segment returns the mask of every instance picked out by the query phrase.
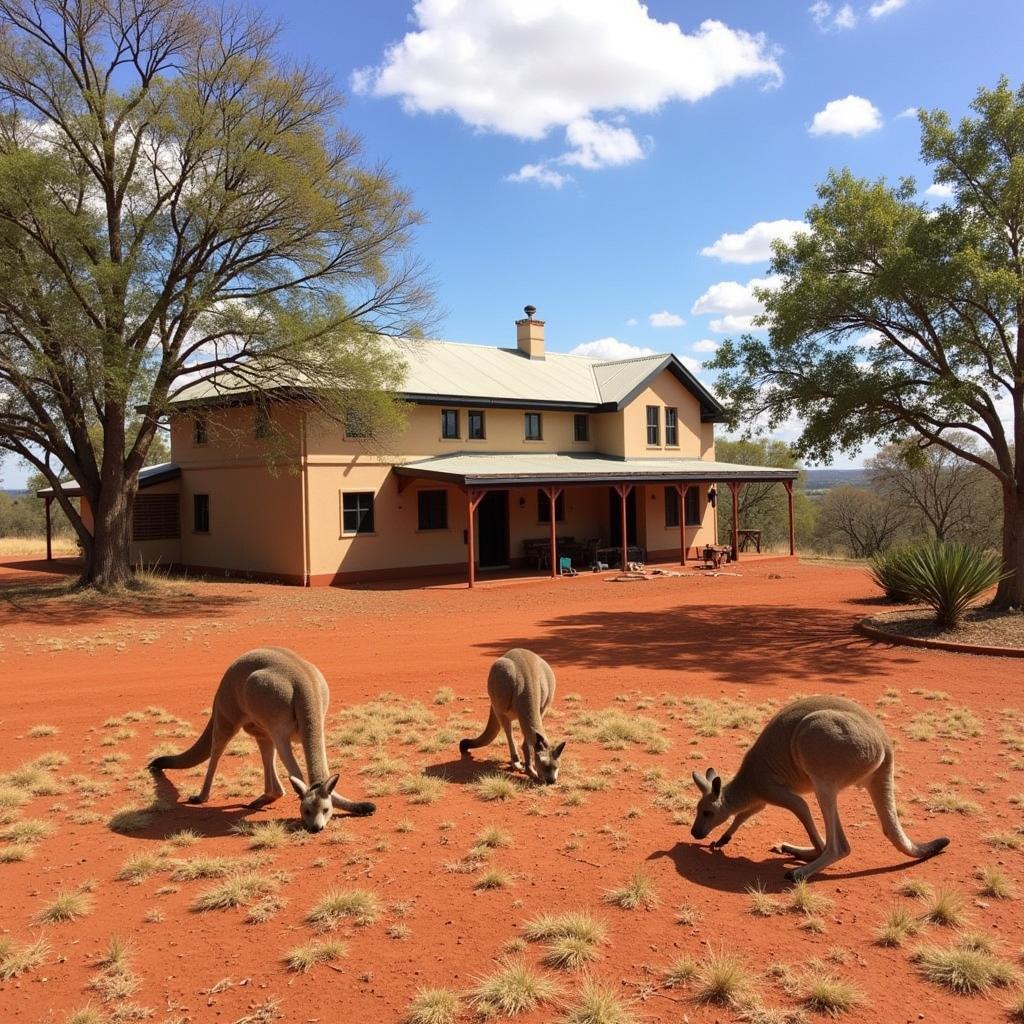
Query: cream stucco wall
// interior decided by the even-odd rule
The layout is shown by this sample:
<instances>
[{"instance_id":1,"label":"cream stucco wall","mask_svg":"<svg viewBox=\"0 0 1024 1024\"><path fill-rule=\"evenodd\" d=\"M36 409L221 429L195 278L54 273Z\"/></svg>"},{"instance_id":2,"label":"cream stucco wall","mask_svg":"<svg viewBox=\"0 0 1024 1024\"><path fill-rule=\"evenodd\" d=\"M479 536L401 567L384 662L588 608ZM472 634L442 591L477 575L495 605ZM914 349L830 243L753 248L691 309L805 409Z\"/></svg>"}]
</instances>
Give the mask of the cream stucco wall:
<instances>
[{"instance_id":1,"label":"cream stucco wall","mask_svg":"<svg viewBox=\"0 0 1024 1024\"><path fill-rule=\"evenodd\" d=\"M646 457L701 458L704 436L703 427L711 425L701 423L699 402L670 372L664 371L621 412L625 439L624 454L628 457ZM678 445L671 447L665 444L665 407L675 407L678 411ZM648 406L657 406L659 410L659 444L654 446L647 445L646 412Z\"/></svg>"}]
</instances>

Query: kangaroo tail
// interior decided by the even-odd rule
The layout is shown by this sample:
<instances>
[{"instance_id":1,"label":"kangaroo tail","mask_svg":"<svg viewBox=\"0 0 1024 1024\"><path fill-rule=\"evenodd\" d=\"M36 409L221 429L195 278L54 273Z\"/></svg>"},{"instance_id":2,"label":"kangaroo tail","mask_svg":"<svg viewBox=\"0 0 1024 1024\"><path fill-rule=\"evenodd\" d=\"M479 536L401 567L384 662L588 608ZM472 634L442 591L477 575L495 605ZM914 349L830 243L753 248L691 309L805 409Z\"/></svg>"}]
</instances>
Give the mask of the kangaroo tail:
<instances>
[{"instance_id":1,"label":"kangaroo tail","mask_svg":"<svg viewBox=\"0 0 1024 1024\"><path fill-rule=\"evenodd\" d=\"M948 846L950 840L946 837L940 837L922 844L916 843L907 836L900 823L896 805L893 778L893 754L891 748L886 751L885 758L871 779L868 788L884 834L896 848L910 857L925 858L935 855Z\"/></svg>"},{"instance_id":2,"label":"kangaroo tail","mask_svg":"<svg viewBox=\"0 0 1024 1024\"><path fill-rule=\"evenodd\" d=\"M149 771L162 771L166 769L181 769L193 767L209 759L211 753L215 711L210 716L204 729L193 745L179 754L157 757L148 764Z\"/></svg>"},{"instance_id":3,"label":"kangaroo tail","mask_svg":"<svg viewBox=\"0 0 1024 1024\"><path fill-rule=\"evenodd\" d=\"M499 733L500 725L497 715L492 707L489 714L488 720L482 733L474 739L466 738L461 740L459 745L460 753L464 756L470 749L489 745Z\"/></svg>"}]
</instances>

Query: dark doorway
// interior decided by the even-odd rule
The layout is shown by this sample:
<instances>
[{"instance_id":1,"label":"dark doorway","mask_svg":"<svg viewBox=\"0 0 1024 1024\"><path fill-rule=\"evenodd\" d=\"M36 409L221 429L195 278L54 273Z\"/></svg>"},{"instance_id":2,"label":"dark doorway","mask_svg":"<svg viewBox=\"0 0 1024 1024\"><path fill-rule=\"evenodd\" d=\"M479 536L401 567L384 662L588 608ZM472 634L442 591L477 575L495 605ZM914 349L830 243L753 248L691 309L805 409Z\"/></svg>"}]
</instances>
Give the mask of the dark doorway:
<instances>
[{"instance_id":1,"label":"dark doorway","mask_svg":"<svg viewBox=\"0 0 1024 1024\"><path fill-rule=\"evenodd\" d=\"M506 568L509 564L509 510L508 501L509 495L507 491L488 491L477 507L478 555L478 564L481 569Z\"/></svg>"},{"instance_id":2,"label":"dark doorway","mask_svg":"<svg viewBox=\"0 0 1024 1024\"><path fill-rule=\"evenodd\" d=\"M615 488L609 488L609 504L610 544L614 547L621 546L622 542L621 529L621 499ZM634 487L629 493L626 499L627 544L632 545L637 545L637 525L636 488Z\"/></svg>"}]
</instances>

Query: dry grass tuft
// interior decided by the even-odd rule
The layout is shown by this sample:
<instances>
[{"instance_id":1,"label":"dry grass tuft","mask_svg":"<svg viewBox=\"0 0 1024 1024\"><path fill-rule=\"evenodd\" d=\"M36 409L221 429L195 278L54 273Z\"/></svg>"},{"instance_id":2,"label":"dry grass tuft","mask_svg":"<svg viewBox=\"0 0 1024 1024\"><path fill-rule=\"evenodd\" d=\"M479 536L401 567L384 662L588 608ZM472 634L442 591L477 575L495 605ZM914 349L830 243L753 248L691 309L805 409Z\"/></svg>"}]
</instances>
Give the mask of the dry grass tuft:
<instances>
[{"instance_id":1,"label":"dry grass tuft","mask_svg":"<svg viewBox=\"0 0 1024 1024\"><path fill-rule=\"evenodd\" d=\"M584 743L598 743L608 750L622 750L633 744L658 748L651 752L663 752L667 747L667 743L661 733L662 726L655 720L646 716L626 713L616 707L601 710L583 712L567 723L566 732L569 739Z\"/></svg>"},{"instance_id":2,"label":"dry grass tuft","mask_svg":"<svg viewBox=\"0 0 1024 1024\"><path fill-rule=\"evenodd\" d=\"M39 819L25 819L13 823L0 830L0 841L18 843L36 843L53 834L54 826L50 822Z\"/></svg>"},{"instance_id":3,"label":"dry grass tuft","mask_svg":"<svg viewBox=\"0 0 1024 1024\"><path fill-rule=\"evenodd\" d=\"M981 883L979 893L984 896L995 899L1005 900L1014 899L1016 895L1015 889L1009 879L996 868L988 867L979 867L975 872L975 876Z\"/></svg>"},{"instance_id":4,"label":"dry grass tuft","mask_svg":"<svg viewBox=\"0 0 1024 1024\"><path fill-rule=\"evenodd\" d=\"M482 1016L502 1016L509 1017L532 1011L541 1005L554 999L558 993L558 987L549 979L533 970L524 961L503 961L495 972L480 980L470 999Z\"/></svg>"},{"instance_id":5,"label":"dry grass tuft","mask_svg":"<svg viewBox=\"0 0 1024 1024\"><path fill-rule=\"evenodd\" d=\"M717 952L709 951L708 955L699 965L696 980L696 997L700 1002L734 1006L750 995L752 987L752 978L744 963L737 955L721 951Z\"/></svg>"},{"instance_id":6,"label":"dry grass tuft","mask_svg":"<svg viewBox=\"0 0 1024 1024\"><path fill-rule=\"evenodd\" d=\"M582 985L574 1003L570 1006L562 1019L565 1024L636 1024L637 1019L629 1004L620 999L611 985L586 978Z\"/></svg>"},{"instance_id":7,"label":"dry grass tuft","mask_svg":"<svg viewBox=\"0 0 1024 1024\"><path fill-rule=\"evenodd\" d=\"M43 965L50 953L49 943L41 937L32 942L19 944L7 937L1 937L0 942L0 981L10 981Z\"/></svg>"},{"instance_id":8,"label":"dry grass tuft","mask_svg":"<svg viewBox=\"0 0 1024 1024\"><path fill-rule=\"evenodd\" d=\"M502 773L495 772L481 776L473 786L475 793L483 801L505 801L513 798L521 792L522 787L516 778Z\"/></svg>"},{"instance_id":9,"label":"dry grass tuft","mask_svg":"<svg viewBox=\"0 0 1024 1024\"><path fill-rule=\"evenodd\" d=\"M865 1001L863 994L855 985L827 973L815 974L806 980L803 995L804 1004L814 1011L836 1017L848 1012Z\"/></svg>"},{"instance_id":10,"label":"dry grass tuft","mask_svg":"<svg viewBox=\"0 0 1024 1024\"><path fill-rule=\"evenodd\" d=\"M442 988L421 988L414 996L403 1019L404 1024L454 1024L459 1014L460 1006L459 996L450 990Z\"/></svg>"},{"instance_id":11,"label":"dry grass tuft","mask_svg":"<svg viewBox=\"0 0 1024 1024\"><path fill-rule=\"evenodd\" d=\"M383 911L379 898L372 891L355 889L353 890L335 890L328 893L307 914L306 920L321 929L329 929L334 927L343 919L351 920L355 925L362 926L374 923Z\"/></svg>"},{"instance_id":12,"label":"dry grass tuft","mask_svg":"<svg viewBox=\"0 0 1024 1024\"><path fill-rule=\"evenodd\" d=\"M86 892L79 890L71 891L62 891L35 916L34 922L44 924L64 923L77 920L87 915L94 905L91 896Z\"/></svg>"},{"instance_id":13,"label":"dry grass tuft","mask_svg":"<svg viewBox=\"0 0 1024 1024\"><path fill-rule=\"evenodd\" d=\"M511 846L513 841L511 834L495 826L489 826L477 834L476 841L476 846L489 849L495 849Z\"/></svg>"},{"instance_id":14,"label":"dry grass tuft","mask_svg":"<svg viewBox=\"0 0 1024 1024\"><path fill-rule=\"evenodd\" d=\"M960 943L955 943L951 946L925 945L915 950L912 959L925 979L962 995L985 993L996 987L1005 987L1015 983L1019 979L1013 965L989 952L967 947Z\"/></svg>"},{"instance_id":15,"label":"dry grass tuft","mask_svg":"<svg viewBox=\"0 0 1024 1024\"><path fill-rule=\"evenodd\" d=\"M285 956L284 960L289 971L306 973L319 964L333 962L346 955L347 949L344 943L333 940L311 940L303 944L292 948Z\"/></svg>"},{"instance_id":16,"label":"dry grass tuft","mask_svg":"<svg viewBox=\"0 0 1024 1024\"><path fill-rule=\"evenodd\" d=\"M578 970L598 960L601 955L599 947L596 943L577 936L562 936L552 940L542 958L542 962L547 966L559 969Z\"/></svg>"},{"instance_id":17,"label":"dry grass tuft","mask_svg":"<svg viewBox=\"0 0 1024 1024\"><path fill-rule=\"evenodd\" d=\"M133 885L137 885L156 872L163 870L167 867L166 861L156 855L147 853L139 853L130 856L124 863L116 878L122 881L127 881Z\"/></svg>"},{"instance_id":18,"label":"dry grass tuft","mask_svg":"<svg viewBox=\"0 0 1024 1024\"><path fill-rule=\"evenodd\" d=\"M755 885L748 887L746 891L750 899L750 912L756 916L769 917L784 912L785 908L780 904L777 898L770 894L764 888L760 878Z\"/></svg>"},{"instance_id":19,"label":"dry grass tuft","mask_svg":"<svg viewBox=\"0 0 1024 1024\"><path fill-rule=\"evenodd\" d=\"M114 832L128 835L143 831L151 825L154 817L153 809L137 808L127 806L119 809L112 815L108 822L108 827Z\"/></svg>"},{"instance_id":20,"label":"dry grass tuft","mask_svg":"<svg viewBox=\"0 0 1024 1024\"><path fill-rule=\"evenodd\" d=\"M605 902L627 910L640 908L651 911L658 903L657 893L653 883L649 877L642 872L638 871L620 888L607 891L604 895Z\"/></svg>"},{"instance_id":21,"label":"dry grass tuft","mask_svg":"<svg viewBox=\"0 0 1024 1024\"><path fill-rule=\"evenodd\" d=\"M171 881L191 881L203 879L225 878L238 868L237 862L229 858L215 857L194 857L172 862L173 869L170 876Z\"/></svg>"},{"instance_id":22,"label":"dry grass tuft","mask_svg":"<svg viewBox=\"0 0 1024 1024\"><path fill-rule=\"evenodd\" d=\"M275 893L279 886L279 880L270 875L256 871L248 870L234 873L227 876L218 884L200 893L193 902L193 909L200 911L220 910L249 905Z\"/></svg>"},{"instance_id":23,"label":"dry grass tuft","mask_svg":"<svg viewBox=\"0 0 1024 1024\"><path fill-rule=\"evenodd\" d=\"M801 880L794 883L787 893L789 900L789 909L793 912L804 913L810 916L819 914L829 906L829 900L821 893L814 890L806 880Z\"/></svg>"},{"instance_id":24,"label":"dry grass tuft","mask_svg":"<svg viewBox=\"0 0 1024 1024\"><path fill-rule=\"evenodd\" d=\"M965 919L965 900L956 890L940 886L931 896L926 903L923 917L929 922L948 927L959 927Z\"/></svg>"},{"instance_id":25,"label":"dry grass tuft","mask_svg":"<svg viewBox=\"0 0 1024 1024\"><path fill-rule=\"evenodd\" d=\"M529 941L547 941L564 938L573 938L598 946L606 940L607 928L604 922L582 911L572 911L559 914L546 913L536 916L523 925L523 935Z\"/></svg>"},{"instance_id":26,"label":"dry grass tuft","mask_svg":"<svg viewBox=\"0 0 1024 1024\"><path fill-rule=\"evenodd\" d=\"M479 877L474 884L474 889L483 891L507 888L512 882L513 876L499 869L490 869Z\"/></svg>"},{"instance_id":27,"label":"dry grass tuft","mask_svg":"<svg viewBox=\"0 0 1024 1024\"><path fill-rule=\"evenodd\" d=\"M443 796L446 783L442 778L423 775L415 775L403 778L400 782L398 788L400 793L407 796L409 804L433 804Z\"/></svg>"},{"instance_id":28,"label":"dry grass tuft","mask_svg":"<svg viewBox=\"0 0 1024 1024\"><path fill-rule=\"evenodd\" d=\"M901 905L895 905L889 912L887 916L875 932L875 940L877 944L889 947L900 947L906 938L917 934L920 929L920 920Z\"/></svg>"},{"instance_id":29,"label":"dry grass tuft","mask_svg":"<svg viewBox=\"0 0 1024 1024\"><path fill-rule=\"evenodd\" d=\"M291 841L296 834L286 821L278 820L272 820L255 823L243 823L235 829L236 833L249 837L249 849L256 850L264 850L275 849Z\"/></svg>"},{"instance_id":30,"label":"dry grass tuft","mask_svg":"<svg viewBox=\"0 0 1024 1024\"><path fill-rule=\"evenodd\" d=\"M664 985L669 988L680 987L692 983L698 976L700 969L698 963L686 955L681 955L669 967L664 970L662 977Z\"/></svg>"}]
</instances>

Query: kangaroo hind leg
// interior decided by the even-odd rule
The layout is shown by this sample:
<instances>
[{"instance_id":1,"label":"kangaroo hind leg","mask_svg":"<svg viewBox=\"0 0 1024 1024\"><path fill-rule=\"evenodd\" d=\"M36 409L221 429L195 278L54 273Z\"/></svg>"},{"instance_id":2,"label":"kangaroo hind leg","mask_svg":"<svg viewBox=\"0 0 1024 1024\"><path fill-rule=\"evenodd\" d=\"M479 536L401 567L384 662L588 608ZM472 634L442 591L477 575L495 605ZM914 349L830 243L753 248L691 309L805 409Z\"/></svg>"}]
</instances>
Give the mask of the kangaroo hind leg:
<instances>
[{"instance_id":1,"label":"kangaroo hind leg","mask_svg":"<svg viewBox=\"0 0 1024 1024\"><path fill-rule=\"evenodd\" d=\"M831 864L850 855L850 846L839 818L838 803L838 788L819 784L815 788L825 825L826 835L824 848L816 859L802 867L794 869L786 873L787 878L797 881L805 880Z\"/></svg>"},{"instance_id":2,"label":"kangaroo hind leg","mask_svg":"<svg viewBox=\"0 0 1024 1024\"><path fill-rule=\"evenodd\" d=\"M259 748L264 772L264 793L247 806L251 809L259 809L274 802L284 795L284 790L277 775L276 766L276 754L273 740L266 734L255 732L253 734Z\"/></svg>"}]
</instances>

